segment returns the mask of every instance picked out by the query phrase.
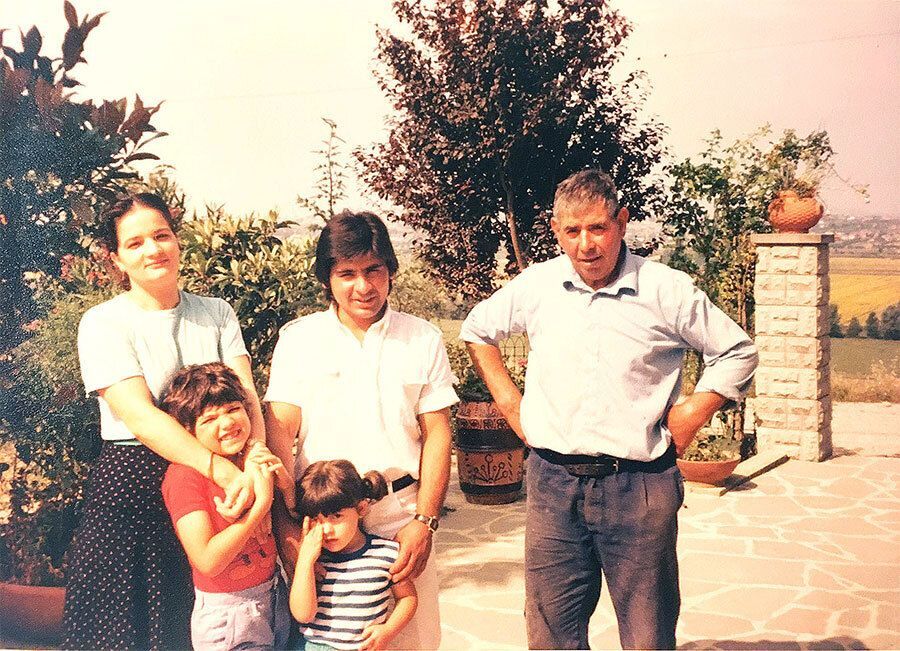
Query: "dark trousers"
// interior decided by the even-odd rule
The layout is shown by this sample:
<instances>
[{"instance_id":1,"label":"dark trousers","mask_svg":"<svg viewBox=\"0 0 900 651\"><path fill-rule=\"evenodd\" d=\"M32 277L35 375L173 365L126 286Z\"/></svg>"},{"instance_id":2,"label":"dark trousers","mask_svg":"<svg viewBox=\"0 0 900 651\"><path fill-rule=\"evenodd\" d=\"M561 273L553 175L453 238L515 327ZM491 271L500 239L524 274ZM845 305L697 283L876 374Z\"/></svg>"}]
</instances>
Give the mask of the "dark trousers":
<instances>
[{"instance_id":1,"label":"dark trousers","mask_svg":"<svg viewBox=\"0 0 900 651\"><path fill-rule=\"evenodd\" d=\"M529 648L588 649L588 622L600 597L601 573L605 575L616 614L622 648L673 649L680 602L676 548L677 534L677 513L684 499L683 479L675 466L660 473L623 472L600 478L573 477L562 467L530 454L527 471L527 512L525 546L526 622Z\"/></svg>"}]
</instances>

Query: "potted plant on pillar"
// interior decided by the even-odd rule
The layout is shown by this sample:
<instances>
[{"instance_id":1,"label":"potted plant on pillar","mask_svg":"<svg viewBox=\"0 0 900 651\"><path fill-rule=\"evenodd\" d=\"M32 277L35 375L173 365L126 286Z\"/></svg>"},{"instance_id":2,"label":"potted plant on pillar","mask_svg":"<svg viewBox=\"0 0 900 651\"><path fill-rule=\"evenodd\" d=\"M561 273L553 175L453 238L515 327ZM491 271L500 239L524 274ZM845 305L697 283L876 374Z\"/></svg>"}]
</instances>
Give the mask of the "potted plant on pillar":
<instances>
[{"instance_id":1,"label":"potted plant on pillar","mask_svg":"<svg viewBox=\"0 0 900 651\"><path fill-rule=\"evenodd\" d=\"M820 220L824 209L817 197L817 193L821 180L826 173L825 162L814 158L803 161L786 161L781 165L779 191L768 207L768 218L775 232L789 232L806 233Z\"/></svg>"},{"instance_id":2,"label":"potted plant on pillar","mask_svg":"<svg viewBox=\"0 0 900 651\"><path fill-rule=\"evenodd\" d=\"M511 428L476 371L463 345L458 342L449 346L451 364L458 381L455 387L461 401L456 407L454 442L460 486L468 502L476 504L501 504L513 502L518 499L522 486L526 447ZM521 389L524 383L525 357L508 364L511 376Z\"/></svg>"}]
</instances>

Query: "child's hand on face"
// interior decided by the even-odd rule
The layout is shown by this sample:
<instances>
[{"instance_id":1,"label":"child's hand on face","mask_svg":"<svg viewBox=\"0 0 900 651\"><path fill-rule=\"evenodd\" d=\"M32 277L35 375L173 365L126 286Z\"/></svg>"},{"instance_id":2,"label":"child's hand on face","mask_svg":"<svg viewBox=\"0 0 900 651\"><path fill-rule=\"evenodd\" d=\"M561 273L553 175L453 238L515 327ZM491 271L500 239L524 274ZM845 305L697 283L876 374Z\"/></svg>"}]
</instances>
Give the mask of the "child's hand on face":
<instances>
[{"instance_id":1,"label":"child's hand on face","mask_svg":"<svg viewBox=\"0 0 900 651\"><path fill-rule=\"evenodd\" d=\"M303 521L302 530L303 535L300 547L298 553L298 563L303 562L307 564L312 564L316 562L321 554L323 541L323 532L321 524L317 522L313 522L309 516L305 516Z\"/></svg>"}]
</instances>

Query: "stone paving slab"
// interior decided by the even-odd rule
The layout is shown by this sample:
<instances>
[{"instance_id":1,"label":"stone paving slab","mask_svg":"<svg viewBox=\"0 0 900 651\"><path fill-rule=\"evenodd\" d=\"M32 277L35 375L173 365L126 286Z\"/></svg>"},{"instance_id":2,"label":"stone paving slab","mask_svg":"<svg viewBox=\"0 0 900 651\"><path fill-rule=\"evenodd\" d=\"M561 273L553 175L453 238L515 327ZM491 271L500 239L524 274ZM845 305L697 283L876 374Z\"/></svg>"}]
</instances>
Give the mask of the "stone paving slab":
<instances>
[{"instance_id":1,"label":"stone paving slab","mask_svg":"<svg viewBox=\"0 0 900 651\"><path fill-rule=\"evenodd\" d=\"M679 557L681 566L683 606L676 638L681 649L900 649L900 438L897 427L900 405L888 405L880 410L866 406L853 427L835 427L836 457L820 463L791 460L720 496L701 492L688 493L680 517ZM436 543L440 559L443 649L525 649L523 556L525 499L510 505L480 506L466 503L454 475L446 504L454 510L445 516ZM599 606L590 622L592 648L620 649L612 606L604 586ZM861 447L854 439L858 427L871 427ZM842 418L853 409L837 404L834 413Z\"/></svg>"}]
</instances>

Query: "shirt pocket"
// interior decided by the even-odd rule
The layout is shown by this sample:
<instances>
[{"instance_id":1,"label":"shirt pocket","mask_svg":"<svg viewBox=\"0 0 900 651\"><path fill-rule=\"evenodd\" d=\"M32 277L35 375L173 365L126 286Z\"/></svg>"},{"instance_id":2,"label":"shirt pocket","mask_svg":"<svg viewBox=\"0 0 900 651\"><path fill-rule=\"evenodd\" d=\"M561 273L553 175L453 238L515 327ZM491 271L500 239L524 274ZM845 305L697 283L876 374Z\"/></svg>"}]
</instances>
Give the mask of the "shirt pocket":
<instances>
[{"instance_id":1,"label":"shirt pocket","mask_svg":"<svg viewBox=\"0 0 900 651\"><path fill-rule=\"evenodd\" d=\"M407 432L418 431L418 409L421 398L429 383L426 369L419 363L412 359L407 359L382 375L382 384L380 388L383 396L391 395L394 404L389 406L398 416L402 426Z\"/></svg>"}]
</instances>

